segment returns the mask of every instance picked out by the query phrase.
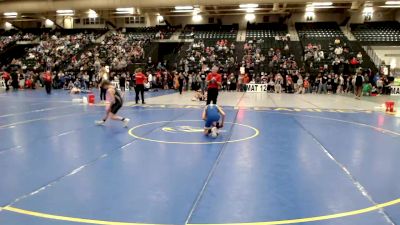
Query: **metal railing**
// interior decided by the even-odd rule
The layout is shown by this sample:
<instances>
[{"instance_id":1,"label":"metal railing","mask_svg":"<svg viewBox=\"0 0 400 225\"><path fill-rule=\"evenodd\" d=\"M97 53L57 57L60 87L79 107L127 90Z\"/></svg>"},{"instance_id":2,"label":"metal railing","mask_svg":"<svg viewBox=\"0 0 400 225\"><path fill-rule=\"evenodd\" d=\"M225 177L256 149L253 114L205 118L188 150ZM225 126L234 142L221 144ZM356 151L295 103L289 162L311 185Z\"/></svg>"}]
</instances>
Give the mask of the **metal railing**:
<instances>
[{"instance_id":1,"label":"metal railing","mask_svg":"<svg viewBox=\"0 0 400 225\"><path fill-rule=\"evenodd\" d=\"M370 46L362 46L365 51L368 55L373 63L374 63L377 68L379 68L379 66L382 62L382 60Z\"/></svg>"}]
</instances>

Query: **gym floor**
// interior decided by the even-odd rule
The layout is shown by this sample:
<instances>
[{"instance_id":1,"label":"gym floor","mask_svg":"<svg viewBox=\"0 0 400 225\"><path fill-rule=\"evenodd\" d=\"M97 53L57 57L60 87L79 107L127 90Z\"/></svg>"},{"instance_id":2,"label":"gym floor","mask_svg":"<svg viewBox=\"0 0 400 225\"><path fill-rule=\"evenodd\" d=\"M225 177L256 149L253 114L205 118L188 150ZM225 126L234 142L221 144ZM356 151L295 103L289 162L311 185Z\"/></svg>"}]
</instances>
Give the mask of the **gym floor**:
<instances>
[{"instance_id":1,"label":"gym floor","mask_svg":"<svg viewBox=\"0 0 400 225\"><path fill-rule=\"evenodd\" d=\"M178 94L172 91L146 92L146 105L133 105L133 93L126 94L127 102L119 114L132 119L129 128L123 128L120 122L112 121L103 126L95 126L94 121L105 115L102 105L85 105L71 101L78 96L71 96L63 91L54 91L49 97L41 90L0 93L0 225L69 225L92 224L120 225L155 224L224 224L263 225L273 224L364 225L387 225L400 224L400 184L399 180L400 136L400 116L376 111L383 102L383 98L356 100L350 96L320 95L280 95L260 93L220 93L219 102L227 113L227 122L219 137L211 139L202 134L201 114L204 102L191 102L192 93Z\"/></svg>"}]
</instances>

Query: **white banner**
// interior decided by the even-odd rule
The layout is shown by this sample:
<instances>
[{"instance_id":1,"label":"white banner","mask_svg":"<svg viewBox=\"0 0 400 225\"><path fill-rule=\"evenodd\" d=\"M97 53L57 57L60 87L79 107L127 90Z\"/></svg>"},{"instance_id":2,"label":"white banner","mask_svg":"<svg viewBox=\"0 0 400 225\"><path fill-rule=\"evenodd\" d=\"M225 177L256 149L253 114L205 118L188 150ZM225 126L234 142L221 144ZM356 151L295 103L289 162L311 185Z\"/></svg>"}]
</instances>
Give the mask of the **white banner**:
<instances>
[{"instance_id":1,"label":"white banner","mask_svg":"<svg viewBox=\"0 0 400 225\"><path fill-rule=\"evenodd\" d=\"M246 91L249 92L267 92L267 89L268 85L266 84L246 84Z\"/></svg>"},{"instance_id":2,"label":"white banner","mask_svg":"<svg viewBox=\"0 0 400 225\"><path fill-rule=\"evenodd\" d=\"M0 81L0 88L6 88L5 82L2 78Z\"/></svg>"},{"instance_id":3,"label":"white banner","mask_svg":"<svg viewBox=\"0 0 400 225\"><path fill-rule=\"evenodd\" d=\"M120 86L119 82L113 81L111 82L114 87L118 90L122 90L120 88ZM129 91L130 90L129 87L129 82L126 82L125 85L125 91Z\"/></svg>"},{"instance_id":4,"label":"white banner","mask_svg":"<svg viewBox=\"0 0 400 225\"><path fill-rule=\"evenodd\" d=\"M400 96L400 86L391 86L391 96Z\"/></svg>"}]
</instances>

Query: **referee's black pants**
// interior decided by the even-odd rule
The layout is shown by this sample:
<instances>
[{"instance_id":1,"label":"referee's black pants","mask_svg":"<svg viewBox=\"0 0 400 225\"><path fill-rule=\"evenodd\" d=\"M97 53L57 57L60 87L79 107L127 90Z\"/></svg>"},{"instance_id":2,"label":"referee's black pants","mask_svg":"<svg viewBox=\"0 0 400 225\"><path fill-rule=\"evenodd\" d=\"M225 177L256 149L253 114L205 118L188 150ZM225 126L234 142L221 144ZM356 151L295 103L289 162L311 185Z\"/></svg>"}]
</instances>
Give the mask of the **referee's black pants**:
<instances>
[{"instance_id":1,"label":"referee's black pants","mask_svg":"<svg viewBox=\"0 0 400 225\"><path fill-rule=\"evenodd\" d=\"M141 95L142 103L146 103L144 101L144 85L142 84L137 84L135 88L136 97L135 100L136 98L136 103L138 103L139 99L139 92Z\"/></svg>"},{"instance_id":2,"label":"referee's black pants","mask_svg":"<svg viewBox=\"0 0 400 225\"><path fill-rule=\"evenodd\" d=\"M211 102L211 100L213 104L217 104L218 90L218 88L209 88L207 92L207 104L208 106Z\"/></svg>"}]
</instances>

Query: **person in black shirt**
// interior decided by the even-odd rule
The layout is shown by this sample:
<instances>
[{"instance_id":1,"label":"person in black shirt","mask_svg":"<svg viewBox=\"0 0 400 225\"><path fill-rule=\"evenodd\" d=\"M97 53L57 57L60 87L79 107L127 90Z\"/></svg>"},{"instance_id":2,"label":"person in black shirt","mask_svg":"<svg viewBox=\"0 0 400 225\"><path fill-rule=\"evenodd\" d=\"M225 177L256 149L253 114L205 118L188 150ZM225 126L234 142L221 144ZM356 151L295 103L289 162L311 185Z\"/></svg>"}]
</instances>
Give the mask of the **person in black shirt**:
<instances>
[{"instance_id":1,"label":"person in black shirt","mask_svg":"<svg viewBox=\"0 0 400 225\"><path fill-rule=\"evenodd\" d=\"M19 85L18 82L18 75L17 73L13 71L12 73L11 71L11 80L12 78L11 86L12 86L14 90L18 90Z\"/></svg>"},{"instance_id":2,"label":"person in black shirt","mask_svg":"<svg viewBox=\"0 0 400 225\"><path fill-rule=\"evenodd\" d=\"M327 92L327 86L328 78L326 74L324 74L320 79L320 81L318 91L319 95L322 92L324 92L325 95Z\"/></svg>"}]
</instances>

